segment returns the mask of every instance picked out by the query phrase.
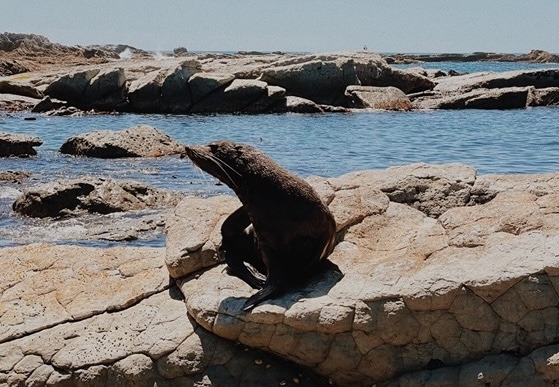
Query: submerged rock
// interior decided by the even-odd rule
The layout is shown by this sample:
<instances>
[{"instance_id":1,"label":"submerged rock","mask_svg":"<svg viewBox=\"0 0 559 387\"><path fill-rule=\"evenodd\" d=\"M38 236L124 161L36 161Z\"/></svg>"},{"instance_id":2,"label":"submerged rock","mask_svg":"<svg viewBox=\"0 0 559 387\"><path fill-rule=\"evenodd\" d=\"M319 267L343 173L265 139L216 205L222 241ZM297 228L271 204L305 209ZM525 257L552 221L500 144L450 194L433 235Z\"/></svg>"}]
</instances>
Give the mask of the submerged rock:
<instances>
[{"instance_id":1,"label":"submerged rock","mask_svg":"<svg viewBox=\"0 0 559 387\"><path fill-rule=\"evenodd\" d=\"M26 157L36 155L37 153L33 147L42 145L43 141L37 137L29 135L0 132L0 157L11 157L9 156Z\"/></svg>"},{"instance_id":2,"label":"submerged rock","mask_svg":"<svg viewBox=\"0 0 559 387\"><path fill-rule=\"evenodd\" d=\"M106 130L89 132L67 139L60 149L60 153L82 156L102 158L143 157L157 157L166 155L179 154L184 151L184 146L175 141L169 136L156 128L146 125L140 125L119 131L112 131Z\"/></svg>"}]
</instances>

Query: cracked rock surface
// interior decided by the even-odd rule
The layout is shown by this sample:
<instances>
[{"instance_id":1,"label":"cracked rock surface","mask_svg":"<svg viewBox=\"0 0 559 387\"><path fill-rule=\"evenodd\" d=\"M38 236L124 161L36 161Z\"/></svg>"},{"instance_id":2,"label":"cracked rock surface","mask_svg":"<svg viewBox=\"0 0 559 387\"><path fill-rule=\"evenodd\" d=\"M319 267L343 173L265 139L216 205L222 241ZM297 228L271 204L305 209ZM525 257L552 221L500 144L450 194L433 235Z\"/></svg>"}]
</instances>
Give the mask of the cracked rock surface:
<instances>
[{"instance_id":1,"label":"cracked rock surface","mask_svg":"<svg viewBox=\"0 0 559 387\"><path fill-rule=\"evenodd\" d=\"M0 249L0 263L3 269L0 285L0 386L136 386L249 385L318 385L319 380L274 357L227 341L207 332L188 317L182 295L169 278L164 262L164 248L117 248L103 249L42 244Z\"/></svg>"},{"instance_id":2,"label":"cracked rock surface","mask_svg":"<svg viewBox=\"0 0 559 387\"><path fill-rule=\"evenodd\" d=\"M224 263L209 269L193 278L181 277L177 283L184 295L189 314L202 326L215 335L275 354L312 369L339 385L370 385L375 383L391 385L474 385L480 382L510 385L522 380L541 385L558 381L559 308L559 256L559 188L557 175L489 176L478 177L472 168L461 165L436 165L416 164L378 171L360 171L332 179L310 178L310 182L329 205L338 223L338 244L329 259L343 271L343 276L332 271L281 297L259 305L250 312L241 312L241 306L254 290L240 280L224 272ZM206 230L183 258L215 253L214 236L225 216L221 206L234 206L235 199L223 196L211 199L205 219L210 219ZM186 216L182 218L183 231L199 222L199 218ZM167 264L177 250L168 244Z\"/></svg>"}]
</instances>

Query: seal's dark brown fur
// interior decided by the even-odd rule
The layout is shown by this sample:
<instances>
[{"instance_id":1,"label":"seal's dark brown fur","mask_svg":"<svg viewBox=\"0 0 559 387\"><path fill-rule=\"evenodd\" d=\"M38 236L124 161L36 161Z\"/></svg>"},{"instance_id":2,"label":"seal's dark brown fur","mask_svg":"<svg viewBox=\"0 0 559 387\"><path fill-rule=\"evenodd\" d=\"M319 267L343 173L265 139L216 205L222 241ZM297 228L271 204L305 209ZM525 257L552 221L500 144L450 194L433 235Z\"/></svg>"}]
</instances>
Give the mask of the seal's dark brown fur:
<instances>
[{"instance_id":1,"label":"seal's dark brown fur","mask_svg":"<svg viewBox=\"0 0 559 387\"><path fill-rule=\"evenodd\" d=\"M222 249L225 253L225 259L231 271L254 288L261 288L257 293L248 299L243 308L246 311L264 300L285 290L286 286L297 283L309 278L316 270L320 261L330 254L334 244L335 228L335 221L327 206L323 203L311 186L302 179L290 173L252 146L224 141L201 146L186 146L186 155L201 169L211 174L230 187L237 195L243 205L227 218L222 227ZM263 275L249 270L244 262L249 263Z\"/></svg>"}]
</instances>

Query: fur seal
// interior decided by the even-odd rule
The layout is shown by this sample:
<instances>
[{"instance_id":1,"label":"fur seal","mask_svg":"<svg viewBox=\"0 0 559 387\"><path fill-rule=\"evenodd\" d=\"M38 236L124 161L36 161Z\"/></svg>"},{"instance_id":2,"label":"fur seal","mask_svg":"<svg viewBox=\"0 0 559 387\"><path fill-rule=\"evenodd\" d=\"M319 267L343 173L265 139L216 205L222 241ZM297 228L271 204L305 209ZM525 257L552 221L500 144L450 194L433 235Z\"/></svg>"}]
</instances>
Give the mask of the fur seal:
<instances>
[{"instance_id":1,"label":"fur seal","mask_svg":"<svg viewBox=\"0 0 559 387\"><path fill-rule=\"evenodd\" d=\"M336 226L334 217L315 191L306 181L292 174L252 146L225 141L220 141L201 146L185 146L185 153L195 165L227 185L236 193L243 205L225 220L221 228L222 238L221 250L225 253L225 260L231 273L237 276L253 287L260 290L249 298L243 306L243 310L248 310L265 300L284 292L291 285L303 282L319 270L319 265L331 252L334 246ZM255 271L246 266L245 262L249 263Z\"/></svg>"}]
</instances>

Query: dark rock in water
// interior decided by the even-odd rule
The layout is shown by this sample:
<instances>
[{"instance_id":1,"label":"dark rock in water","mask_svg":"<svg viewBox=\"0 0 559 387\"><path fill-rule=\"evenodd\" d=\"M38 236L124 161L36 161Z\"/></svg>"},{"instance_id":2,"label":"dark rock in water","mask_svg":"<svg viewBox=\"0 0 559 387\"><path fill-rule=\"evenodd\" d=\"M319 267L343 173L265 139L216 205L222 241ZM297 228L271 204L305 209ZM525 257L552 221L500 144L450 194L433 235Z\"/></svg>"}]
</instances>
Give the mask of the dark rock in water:
<instances>
[{"instance_id":1,"label":"dark rock in water","mask_svg":"<svg viewBox=\"0 0 559 387\"><path fill-rule=\"evenodd\" d=\"M0 157L8 157L12 156L25 157L36 155L37 153L33 147L42 145L43 141L37 137L23 134L16 134L4 132L0 132Z\"/></svg>"},{"instance_id":2,"label":"dark rock in water","mask_svg":"<svg viewBox=\"0 0 559 387\"><path fill-rule=\"evenodd\" d=\"M68 139L60 148L60 153L82 156L101 158L146 157L157 157L166 155L179 154L184 151L184 146L174 140L169 136L156 128L146 125L140 125L120 131L115 131L105 130L86 133Z\"/></svg>"},{"instance_id":3,"label":"dark rock in water","mask_svg":"<svg viewBox=\"0 0 559 387\"><path fill-rule=\"evenodd\" d=\"M28 190L13 203L13 210L24 215L40 218L74 216L84 212L105 214L126 211L168 207L174 206L180 198L179 194L155 188L140 182L128 181L121 181L110 179L88 177L79 179L66 180L44 184Z\"/></svg>"}]
</instances>

